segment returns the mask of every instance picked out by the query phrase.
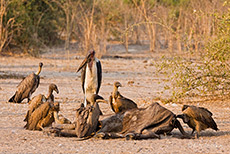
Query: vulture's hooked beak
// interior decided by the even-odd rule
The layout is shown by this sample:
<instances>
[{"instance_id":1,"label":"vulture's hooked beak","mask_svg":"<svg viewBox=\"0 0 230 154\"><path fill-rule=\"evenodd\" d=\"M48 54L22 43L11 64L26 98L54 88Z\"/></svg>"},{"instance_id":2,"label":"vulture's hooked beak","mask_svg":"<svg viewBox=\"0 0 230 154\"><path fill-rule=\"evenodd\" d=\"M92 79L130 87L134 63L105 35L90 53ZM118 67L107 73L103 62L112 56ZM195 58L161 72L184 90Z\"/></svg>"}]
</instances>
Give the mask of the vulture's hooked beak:
<instances>
[{"instance_id":1,"label":"vulture's hooked beak","mask_svg":"<svg viewBox=\"0 0 230 154\"><path fill-rule=\"evenodd\" d=\"M97 103L101 102L104 103L109 104L106 100L102 99L97 99L96 101Z\"/></svg>"},{"instance_id":2,"label":"vulture's hooked beak","mask_svg":"<svg viewBox=\"0 0 230 154\"><path fill-rule=\"evenodd\" d=\"M58 95L59 93L59 92L58 88L53 89L55 90Z\"/></svg>"},{"instance_id":3,"label":"vulture's hooked beak","mask_svg":"<svg viewBox=\"0 0 230 154\"><path fill-rule=\"evenodd\" d=\"M100 102L104 103L109 104L102 96L95 94L93 95L95 102L99 103Z\"/></svg>"}]
</instances>

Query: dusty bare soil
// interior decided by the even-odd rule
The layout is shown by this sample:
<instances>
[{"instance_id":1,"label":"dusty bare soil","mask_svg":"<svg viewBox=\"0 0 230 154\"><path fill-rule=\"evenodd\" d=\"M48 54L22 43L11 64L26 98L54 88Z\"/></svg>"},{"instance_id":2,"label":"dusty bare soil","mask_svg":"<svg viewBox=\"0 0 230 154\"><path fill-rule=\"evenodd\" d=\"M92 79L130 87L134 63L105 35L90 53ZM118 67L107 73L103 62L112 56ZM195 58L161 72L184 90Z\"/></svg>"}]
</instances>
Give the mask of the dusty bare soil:
<instances>
[{"instance_id":1,"label":"dusty bare soil","mask_svg":"<svg viewBox=\"0 0 230 154\"><path fill-rule=\"evenodd\" d=\"M70 138L49 136L40 131L29 131L24 129L25 122L23 120L28 108L27 99L21 104L8 103L7 101L14 93L18 84L22 79L22 77L27 75L33 71L37 71L38 62L42 61L44 65L41 75L40 85L33 95L34 96L40 93L45 94L47 93L49 83L54 83L58 85L60 93L55 95L55 99L61 103L61 113L73 122L75 114L74 109L78 107L83 100L83 96L80 79L80 73L76 74L76 69L81 62L83 57L73 52L68 59L66 54L62 53L58 54L52 53L42 55L41 58L21 57L0 57L0 153L101 153L99 154L108 153L230 153L230 100L213 102L197 102L193 104L208 108L213 113L213 117L217 124L220 130L216 132L210 129L202 132L200 139L180 139L175 136L180 135L178 129L174 129L171 136L161 136L161 139L154 139L127 141L124 139L114 139L104 140L92 138L84 141L77 141L76 138ZM103 82L99 94L108 100L109 95L112 91L112 85L114 81L120 81L123 86L119 89L123 95L135 101L139 107L145 107L159 98L164 98L170 96L167 93L163 95L160 93L163 89L165 82L165 76L156 76L156 69L152 62L156 61L160 58L154 54L150 54L146 52L129 54L115 53L101 59L103 70ZM181 113L182 104L163 104L159 101L157 101L165 107L177 114ZM104 117L113 114L108 104L100 104ZM182 124L186 131L190 133L191 129L187 125ZM115 54L126 58L112 58Z\"/></svg>"}]
</instances>

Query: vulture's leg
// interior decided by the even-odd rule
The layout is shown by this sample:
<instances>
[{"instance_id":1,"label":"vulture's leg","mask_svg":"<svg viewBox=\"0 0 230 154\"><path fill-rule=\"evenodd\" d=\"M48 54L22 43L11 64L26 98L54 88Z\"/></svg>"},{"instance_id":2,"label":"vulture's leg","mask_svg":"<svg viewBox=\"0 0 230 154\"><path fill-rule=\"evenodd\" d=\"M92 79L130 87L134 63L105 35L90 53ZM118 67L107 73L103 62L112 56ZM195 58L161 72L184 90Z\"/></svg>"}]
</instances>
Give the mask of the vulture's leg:
<instances>
[{"instance_id":1,"label":"vulture's leg","mask_svg":"<svg viewBox=\"0 0 230 154\"><path fill-rule=\"evenodd\" d=\"M193 130L191 134L192 136L195 130L195 128L193 128Z\"/></svg>"},{"instance_id":2,"label":"vulture's leg","mask_svg":"<svg viewBox=\"0 0 230 154\"><path fill-rule=\"evenodd\" d=\"M197 131L195 134L195 139L198 139L199 137L199 133Z\"/></svg>"},{"instance_id":3,"label":"vulture's leg","mask_svg":"<svg viewBox=\"0 0 230 154\"><path fill-rule=\"evenodd\" d=\"M198 139L200 134L201 128L200 123L197 122L196 125L196 129L195 127L196 130L195 139Z\"/></svg>"},{"instance_id":4,"label":"vulture's leg","mask_svg":"<svg viewBox=\"0 0 230 154\"><path fill-rule=\"evenodd\" d=\"M38 123L37 126L37 128L42 129L40 130L44 131L44 129L42 125L43 124Z\"/></svg>"}]
</instances>

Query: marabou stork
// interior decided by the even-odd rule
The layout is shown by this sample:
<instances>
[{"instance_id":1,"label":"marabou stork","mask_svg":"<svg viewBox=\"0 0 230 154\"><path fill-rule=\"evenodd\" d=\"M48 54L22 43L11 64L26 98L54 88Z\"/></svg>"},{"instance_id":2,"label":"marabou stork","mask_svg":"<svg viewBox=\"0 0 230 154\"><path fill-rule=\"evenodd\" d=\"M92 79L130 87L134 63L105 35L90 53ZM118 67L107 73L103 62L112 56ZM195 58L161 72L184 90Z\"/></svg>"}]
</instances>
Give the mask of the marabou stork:
<instances>
[{"instance_id":1,"label":"marabou stork","mask_svg":"<svg viewBox=\"0 0 230 154\"><path fill-rule=\"evenodd\" d=\"M81 69L81 77L82 87L84 95L84 106L86 107L87 104L90 104L90 101L92 94L98 94L101 85L102 75L102 71L101 62L95 56L95 52L96 51L92 50L90 51L89 51L86 57L83 61L79 67L77 71L78 73Z\"/></svg>"}]
</instances>

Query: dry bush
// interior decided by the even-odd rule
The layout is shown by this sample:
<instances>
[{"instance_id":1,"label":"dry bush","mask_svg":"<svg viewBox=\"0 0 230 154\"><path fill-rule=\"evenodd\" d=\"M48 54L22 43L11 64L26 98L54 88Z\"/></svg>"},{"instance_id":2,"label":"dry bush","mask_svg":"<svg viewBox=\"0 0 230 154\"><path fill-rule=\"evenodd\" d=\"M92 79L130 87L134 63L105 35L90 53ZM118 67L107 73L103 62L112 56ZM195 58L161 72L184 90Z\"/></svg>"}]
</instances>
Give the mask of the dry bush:
<instances>
[{"instance_id":1,"label":"dry bush","mask_svg":"<svg viewBox=\"0 0 230 154\"><path fill-rule=\"evenodd\" d=\"M163 70L166 69L165 73L169 77L171 81L169 85L165 87L165 90L170 90L172 93L172 97L174 101L178 101L182 100L187 97L188 98L194 97L202 99L221 99L228 98L230 94L230 64L229 66L230 58L230 51L229 53L230 45L230 28L230 9L226 13L222 14L217 13L213 13L213 17L215 22L214 25L216 26L214 36L209 36L209 41L202 50L200 55L198 55L193 51L187 54L187 58L183 57L177 56L172 59L166 59L159 66L159 70Z\"/></svg>"}]
</instances>

